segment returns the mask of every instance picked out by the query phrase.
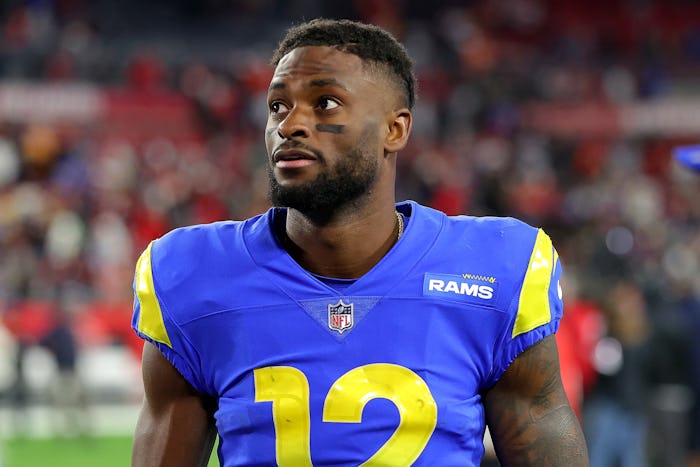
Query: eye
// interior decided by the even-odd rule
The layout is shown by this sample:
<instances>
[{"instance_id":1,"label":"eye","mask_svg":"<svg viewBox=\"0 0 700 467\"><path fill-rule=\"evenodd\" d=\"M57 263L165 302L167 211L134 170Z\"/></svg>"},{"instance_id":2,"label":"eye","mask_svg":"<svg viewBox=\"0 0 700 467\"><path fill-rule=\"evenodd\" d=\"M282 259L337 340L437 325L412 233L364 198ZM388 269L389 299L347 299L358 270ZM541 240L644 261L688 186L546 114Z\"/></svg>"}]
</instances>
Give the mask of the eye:
<instances>
[{"instance_id":1,"label":"eye","mask_svg":"<svg viewBox=\"0 0 700 467\"><path fill-rule=\"evenodd\" d=\"M288 112L288 107L283 103L279 101L274 101L269 104L269 110L271 114L278 114Z\"/></svg>"},{"instance_id":2,"label":"eye","mask_svg":"<svg viewBox=\"0 0 700 467\"><path fill-rule=\"evenodd\" d=\"M338 101L332 98L324 96L319 99L319 102L318 107L323 110L332 110L339 107L340 105Z\"/></svg>"}]
</instances>

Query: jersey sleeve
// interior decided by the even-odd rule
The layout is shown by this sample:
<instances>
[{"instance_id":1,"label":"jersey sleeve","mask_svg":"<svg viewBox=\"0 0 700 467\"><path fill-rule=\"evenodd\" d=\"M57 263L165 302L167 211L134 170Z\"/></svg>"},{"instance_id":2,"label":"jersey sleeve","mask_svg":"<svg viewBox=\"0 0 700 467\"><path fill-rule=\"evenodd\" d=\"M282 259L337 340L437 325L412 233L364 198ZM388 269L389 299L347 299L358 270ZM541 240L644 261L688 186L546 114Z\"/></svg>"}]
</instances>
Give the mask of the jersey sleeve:
<instances>
[{"instance_id":1,"label":"jersey sleeve","mask_svg":"<svg viewBox=\"0 0 700 467\"><path fill-rule=\"evenodd\" d=\"M207 392L200 377L198 357L196 352L188 340L184 332L169 313L165 298L166 292L160 289L157 272L161 267L167 271L167 264L168 256L160 253L158 239L150 244L141 255L136 265L133 287L134 291L134 308L132 320L132 327L138 336L154 344L192 386L201 393Z\"/></svg>"},{"instance_id":2,"label":"jersey sleeve","mask_svg":"<svg viewBox=\"0 0 700 467\"><path fill-rule=\"evenodd\" d=\"M491 384L495 383L517 356L532 345L557 331L563 311L562 291L560 284L562 269L558 255L548 235L543 230L538 229L522 278L511 303L510 320L496 355Z\"/></svg>"}]
</instances>

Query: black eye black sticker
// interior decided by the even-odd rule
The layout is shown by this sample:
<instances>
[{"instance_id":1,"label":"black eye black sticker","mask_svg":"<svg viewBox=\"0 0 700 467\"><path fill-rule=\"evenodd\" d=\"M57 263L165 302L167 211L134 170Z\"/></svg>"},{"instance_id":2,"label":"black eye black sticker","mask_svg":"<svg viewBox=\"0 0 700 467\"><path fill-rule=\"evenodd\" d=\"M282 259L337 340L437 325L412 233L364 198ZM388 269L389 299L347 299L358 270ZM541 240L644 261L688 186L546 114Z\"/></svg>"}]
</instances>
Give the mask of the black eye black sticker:
<instances>
[{"instance_id":1,"label":"black eye black sticker","mask_svg":"<svg viewBox=\"0 0 700 467\"><path fill-rule=\"evenodd\" d=\"M317 124L316 129L321 132L326 132L336 134L340 134L344 132L345 126L346 125L324 124Z\"/></svg>"}]
</instances>

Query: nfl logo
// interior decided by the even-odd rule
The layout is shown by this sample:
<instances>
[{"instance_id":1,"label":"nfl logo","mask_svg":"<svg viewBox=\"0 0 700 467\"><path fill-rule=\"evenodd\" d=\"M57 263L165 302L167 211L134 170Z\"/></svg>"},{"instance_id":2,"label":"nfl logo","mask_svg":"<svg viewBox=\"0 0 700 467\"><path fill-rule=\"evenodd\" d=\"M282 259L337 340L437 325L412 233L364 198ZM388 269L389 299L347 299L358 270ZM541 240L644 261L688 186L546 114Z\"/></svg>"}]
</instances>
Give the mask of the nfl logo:
<instances>
[{"instance_id":1,"label":"nfl logo","mask_svg":"<svg viewBox=\"0 0 700 467\"><path fill-rule=\"evenodd\" d=\"M330 329L335 330L342 334L344 331L353 327L354 322L353 303L346 304L341 300L335 305L328 304L328 325Z\"/></svg>"}]
</instances>

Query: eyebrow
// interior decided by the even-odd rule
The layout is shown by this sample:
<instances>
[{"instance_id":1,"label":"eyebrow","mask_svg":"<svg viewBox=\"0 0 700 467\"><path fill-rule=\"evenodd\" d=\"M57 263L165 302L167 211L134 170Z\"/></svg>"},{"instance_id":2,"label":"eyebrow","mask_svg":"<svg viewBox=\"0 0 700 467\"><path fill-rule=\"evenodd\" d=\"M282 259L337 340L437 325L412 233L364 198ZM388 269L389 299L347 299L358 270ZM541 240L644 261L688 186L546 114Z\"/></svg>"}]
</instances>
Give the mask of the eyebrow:
<instances>
[{"instance_id":1,"label":"eyebrow","mask_svg":"<svg viewBox=\"0 0 700 467\"><path fill-rule=\"evenodd\" d=\"M318 79L312 80L309 84L309 86L314 87L318 87L333 86L338 87L346 91L348 90L344 85L334 78L326 78L324 79Z\"/></svg>"},{"instance_id":2,"label":"eyebrow","mask_svg":"<svg viewBox=\"0 0 700 467\"><path fill-rule=\"evenodd\" d=\"M334 78L321 78L310 81L308 84L309 87L317 87L334 86L342 89L349 92L348 88L344 85ZM267 91L282 90L287 88L286 82L278 81L272 81Z\"/></svg>"},{"instance_id":3,"label":"eyebrow","mask_svg":"<svg viewBox=\"0 0 700 467\"><path fill-rule=\"evenodd\" d=\"M271 82L269 87L268 89L268 93L269 91L285 89L286 88L286 84L282 82L278 81L279 82Z\"/></svg>"}]
</instances>

